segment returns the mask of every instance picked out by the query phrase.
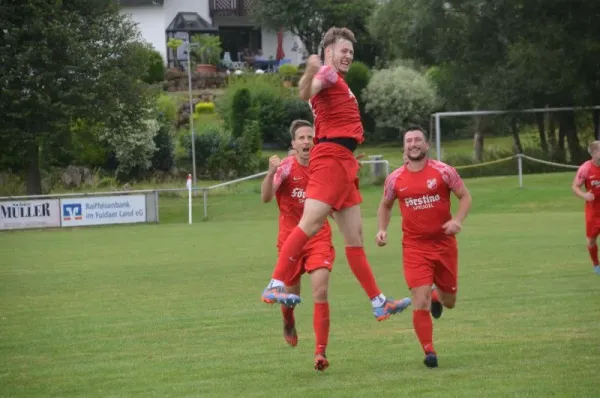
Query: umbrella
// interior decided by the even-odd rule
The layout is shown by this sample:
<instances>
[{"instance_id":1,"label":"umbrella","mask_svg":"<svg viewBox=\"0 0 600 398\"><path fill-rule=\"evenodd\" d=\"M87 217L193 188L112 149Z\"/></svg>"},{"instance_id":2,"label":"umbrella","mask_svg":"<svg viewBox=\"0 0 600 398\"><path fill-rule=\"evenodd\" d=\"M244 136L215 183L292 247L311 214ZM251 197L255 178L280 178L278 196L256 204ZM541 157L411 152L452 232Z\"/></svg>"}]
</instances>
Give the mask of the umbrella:
<instances>
[{"instance_id":1,"label":"umbrella","mask_svg":"<svg viewBox=\"0 0 600 398\"><path fill-rule=\"evenodd\" d=\"M282 60L285 56L285 54L283 48L283 38L284 34L283 29L282 27L277 34L277 43L276 60L278 61Z\"/></svg>"}]
</instances>

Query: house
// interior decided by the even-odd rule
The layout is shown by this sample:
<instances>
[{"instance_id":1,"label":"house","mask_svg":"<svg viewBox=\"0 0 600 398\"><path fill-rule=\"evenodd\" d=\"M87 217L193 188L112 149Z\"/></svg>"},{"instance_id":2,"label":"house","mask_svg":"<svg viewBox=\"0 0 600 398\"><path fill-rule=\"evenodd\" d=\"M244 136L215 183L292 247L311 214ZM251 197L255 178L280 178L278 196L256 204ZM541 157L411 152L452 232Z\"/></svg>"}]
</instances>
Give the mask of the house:
<instances>
[{"instance_id":1,"label":"house","mask_svg":"<svg viewBox=\"0 0 600 398\"><path fill-rule=\"evenodd\" d=\"M184 44L176 52L166 46L169 38L175 37L187 42L190 35L204 33L219 34L224 52L220 57L235 62L244 62L246 58L243 54L261 55L265 60L276 59L278 44L278 33L253 24L249 16L249 12L255 0L117 0L123 12L136 22L143 38L151 44L161 54L168 65L174 65L176 58L183 65L187 59L187 51ZM303 46L300 40L290 33L283 31L283 42L284 62L290 62L296 66L304 61Z\"/></svg>"}]
</instances>

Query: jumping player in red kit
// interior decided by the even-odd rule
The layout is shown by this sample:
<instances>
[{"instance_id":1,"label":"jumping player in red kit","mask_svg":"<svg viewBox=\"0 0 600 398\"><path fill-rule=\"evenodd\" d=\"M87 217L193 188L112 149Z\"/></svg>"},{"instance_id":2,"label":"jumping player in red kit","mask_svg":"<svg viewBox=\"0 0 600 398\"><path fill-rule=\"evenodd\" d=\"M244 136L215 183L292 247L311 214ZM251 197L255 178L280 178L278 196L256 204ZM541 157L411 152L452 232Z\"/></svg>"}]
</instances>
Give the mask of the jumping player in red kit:
<instances>
[{"instance_id":1,"label":"jumping player in red kit","mask_svg":"<svg viewBox=\"0 0 600 398\"><path fill-rule=\"evenodd\" d=\"M286 270L275 268L272 279L285 281L285 288L278 286L262 297L263 301L270 303L280 302L284 320L284 338L289 345L295 347L298 342L297 332L295 327L294 308L294 297L299 297L301 275L307 272L310 276L314 301L313 324L316 342L315 359L315 369L324 371L329 365L326 355L330 323L328 296L329 275L335 258L331 228L326 220L321 229L306 243L293 266ZM313 146L314 131L311 123L304 120L294 120L290 127L290 132L294 154L281 160L276 155L270 158L269 169L261 187L262 201L266 203L276 197L280 213L279 220L278 249L280 249L292 230L296 227L302 215L308 178L309 151ZM286 292L289 296L280 296Z\"/></svg>"},{"instance_id":2,"label":"jumping player in red kit","mask_svg":"<svg viewBox=\"0 0 600 398\"><path fill-rule=\"evenodd\" d=\"M598 253L597 238L600 233L600 141L593 141L589 147L589 152L592 158L581 165L577 172L572 185L572 190L576 195L585 200L585 223L587 243L587 247L591 258L595 273L600 275L600 264L598 258ZM585 186L585 193L580 187Z\"/></svg>"},{"instance_id":3,"label":"jumping player in red kit","mask_svg":"<svg viewBox=\"0 0 600 398\"><path fill-rule=\"evenodd\" d=\"M437 367L438 363L436 352L433 345L433 327L430 313L435 318L440 318L443 306L450 309L455 306L458 283L458 249L455 235L459 232L471 206L471 196L455 169L442 162L428 159L427 154L429 149L425 131L419 128L410 128L404 134L404 149L409 162L390 174L386 180L383 197L378 210L379 230L376 236L376 243L380 246L387 245L387 233L394 201L398 198L402 219L403 266L405 279L412 295L413 311L413 325L418 339L425 354L424 364L428 367ZM451 192L459 199L459 209L453 218L451 214ZM435 282L435 289L431 288Z\"/></svg>"},{"instance_id":4,"label":"jumping player in red kit","mask_svg":"<svg viewBox=\"0 0 600 398\"><path fill-rule=\"evenodd\" d=\"M376 282L364 251L360 205L362 199L358 189L358 178L359 164L353 154L356 147L364 141L363 131L358 104L355 97L344 80L344 76L352 63L354 35L349 29L333 27L326 32L323 41L325 66L317 55L311 55L307 61L305 72L299 83L300 97L309 101L315 119L315 145L310 154L308 185L306 191L306 200L301 220L290 234L281 248L275 270L284 270L293 266L307 241L318 232L331 212L344 238L346 257L352 271L371 301L374 317L380 321L404 310L410 303L410 299L394 300L383 295ZM299 302L300 298L284 293L277 295L277 301L282 303ZM284 282L272 280L270 285L263 291L263 299L272 294L272 289Z\"/></svg>"}]
</instances>

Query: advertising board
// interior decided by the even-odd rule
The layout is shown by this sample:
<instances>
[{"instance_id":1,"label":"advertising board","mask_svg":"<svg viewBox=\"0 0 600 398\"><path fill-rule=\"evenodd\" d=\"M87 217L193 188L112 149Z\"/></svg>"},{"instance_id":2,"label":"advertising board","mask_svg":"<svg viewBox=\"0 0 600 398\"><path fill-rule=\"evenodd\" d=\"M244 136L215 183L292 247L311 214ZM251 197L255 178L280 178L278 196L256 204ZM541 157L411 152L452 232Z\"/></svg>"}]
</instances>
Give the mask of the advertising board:
<instances>
[{"instance_id":1,"label":"advertising board","mask_svg":"<svg viewBox=\"0 0 600 398\"><path fill-rule=\"evenodd\" d=\"M60 218L62 223L62 227L70 227L111 224L141 223L146 222L146 197L143 195L121 196L103 196L93 197L67 198L60 200Z\"/></svg>"},{"instance_id":2,"label":"advertising board","mask_svg":"<svg viewBox=\"0 0 600 398\"><path fill-rule=\"evenodd\" d=\"M38 200L22 200L0 201L0 230L17 229L37 228L60 227L60 220L59 199L40 199Z\"/></svg>"}]
</instances>

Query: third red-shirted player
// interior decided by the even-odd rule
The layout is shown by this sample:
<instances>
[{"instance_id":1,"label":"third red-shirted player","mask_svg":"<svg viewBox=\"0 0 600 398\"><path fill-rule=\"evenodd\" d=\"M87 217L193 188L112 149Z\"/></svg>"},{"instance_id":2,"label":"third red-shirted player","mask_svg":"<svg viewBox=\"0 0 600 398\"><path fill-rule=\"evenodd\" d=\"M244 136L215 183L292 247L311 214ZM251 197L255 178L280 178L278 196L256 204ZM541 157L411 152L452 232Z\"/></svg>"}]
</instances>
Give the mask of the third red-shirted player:
<instances>
[{"instance_id":1,"label":"third red-shirted player","mask_svg":"<svg viewBox=\"0 0 600 398\"><path fill-rule=\"evenodd\" d=\"M313 323L316 343L315 358L315 369L323 371L330 365L326 357L326 348L328 341L330 322L328 295L329 276L335 257L330 224L326 220L321 229L304 246L302 251L288 269L275 269L267 293L262 296L262 300L268 303L281 302L284 321L284 339L292 346L296 346L298 341L294 316L294 298L300 294L300 278L305 272L310 275L314 302ZM280 249L292 230L296 227L302 215L305 199L305 193L309 177L308 172L309 152L313 145L314 131L311 123L304 120L294 120L290 127L290 132L294 154L281 160L276 156L271 157L269 169L261 187L261 195L263 202L270 202L275 194L280 213L279 218L278 249ZM284 281L286 286L281 285L278 281Z\"/></svg>"},{"instance_id":2,"label":"third red-shirted player","mask_svg":"<svg viewBox=\"0 0 600 398\"><path fill-rule=\"evenodd\" d=\"M412 295L413 311L413 325L418 339L425 354L424 364L429 367L437 367L438 363L436 351L433 346L433 328L431 315L436 318L441 317L442 307L451 308L455 306L458 283L458 253L455 235L461 230L461 226L471 206L471 196L455 169L445 163L428 159L427 153L429 149L425 131L419 128L409 128L404 135L404 147L408 162L388 176L385 183L384 194L378 211L379 225L376 241L379 246L387 245L387 233L394 201L398 198L402 219L402 227L403 265L405 278ZM451 192L459 199L459 209L453 218L451 214Z\"/></svg>"},{"instance_id":3,"label":"third red-shirted player","mask_svg":"<svg viewBox=\"0 0 600 398\"><path fill-rule=\"evenodd\" d=\"M572 185L572 189L575 194L586 201L585 208L585 223L587 243L588 250L591 258L595 273L600 275L600 264L598 258L598 253L597 238L600 233L600 141L593 141L589 147L589 152L592 158L581 165L577 172ZM586 192L582 191L581 186L585 186Z\"/></svg>"},{"instance_id":4,"label":"third red-shirted player","mask_svg":"<svg viewBox=\"0 0 600 398\"><path fill-rule=\"evenodd\" d=\"M319 56L311 55L307 61L305 72L299 83L300 97L309 101L315 120L315 145L310 154L309 171L310 178L306 191L306 200L301 220L292 231L282 247L275 270L290 268L307 241L318 232L332 210L335 220L344 237L346 257L352 271L370 300L374 317L380 321L404 310L410 303L410 299L395 300L384 295L377 285L363 248L362 223L360 205L362 200L358 188L358 178L359 164L352 152L364 141L362 124L357 100L343 78L354 59L353 43L356 39L349 29L333 27L327 31L323 39L325 65L321 64ZM279 297L278 302L287 303L297 298L284 295ZM271 294L269 286L263 291L263 296Z\"/></svg>"}]
</instances>

